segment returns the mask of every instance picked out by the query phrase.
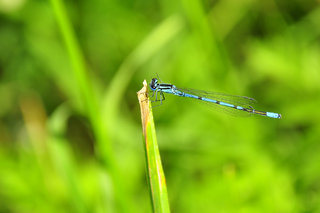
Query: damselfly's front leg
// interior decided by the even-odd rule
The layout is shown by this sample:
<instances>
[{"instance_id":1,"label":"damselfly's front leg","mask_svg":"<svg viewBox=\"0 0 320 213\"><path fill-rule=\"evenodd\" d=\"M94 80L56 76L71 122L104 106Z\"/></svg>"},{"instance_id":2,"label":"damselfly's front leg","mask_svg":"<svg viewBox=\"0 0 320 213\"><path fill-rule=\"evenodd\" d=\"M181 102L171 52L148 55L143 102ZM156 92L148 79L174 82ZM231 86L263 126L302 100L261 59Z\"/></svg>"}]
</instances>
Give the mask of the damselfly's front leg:
<instances>
[{"instance_id":1,"label":"damselfly's front leg","mask_svg":"<svg viewBox=\"0 0 320 213\"><path fill-rule=\"evenodd\" d=\"M159 90L155 90L152 96L153 98L155 92L155 100L151 101L154 102L159 102L160 100L160 104L153 106L154 107L162 105L162 101L166 99L165 98L163 92ZM158 92L159 94L159 100L158 97Z\"/></svg>"},{"instance_id":2,"label":"damselfly's front leg","mask_svg":"<svg viewBox=\"0 0 320 213\"><path fill-rule=\"evenodd\" d=\"M161 91L160 94L160 100L161 104L160 105L163 103L161 102L165 100L165 98L164 93Z\"/></svg>"}]
</instances>

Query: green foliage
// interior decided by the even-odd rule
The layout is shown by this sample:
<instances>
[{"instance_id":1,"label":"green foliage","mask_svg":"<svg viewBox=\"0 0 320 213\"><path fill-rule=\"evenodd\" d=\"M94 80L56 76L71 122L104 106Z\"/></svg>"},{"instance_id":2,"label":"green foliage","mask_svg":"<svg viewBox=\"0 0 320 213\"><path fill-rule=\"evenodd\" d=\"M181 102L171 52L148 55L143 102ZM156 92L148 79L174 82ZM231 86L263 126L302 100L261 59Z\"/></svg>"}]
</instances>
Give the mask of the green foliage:
<instances>
[{"instance_id":1,"label":"green foliage","mask_svg":"<svg viewBox=\"0 0 320 213\"><path fill-rule=\"evenodd\" d=\"M283 119L279 120L253 117L237 118L193 101L167 95L163 106L153 108L160 152L167 184L170 209L175 212L319 212L320 144L320 113L319 109L320 75L320 7L316 1L273 1L261 0L149 1L145 0L131 1L70 1L54 0L48 1L24 0L0 1L0 212L152 212L145 170L145 157L141 139L141 126L139 108L136 95L143 79L150 79L158 74L162 81L181 86L253 97L259 101L257 109L282 113Z\"/></svg>"}]
</instances>

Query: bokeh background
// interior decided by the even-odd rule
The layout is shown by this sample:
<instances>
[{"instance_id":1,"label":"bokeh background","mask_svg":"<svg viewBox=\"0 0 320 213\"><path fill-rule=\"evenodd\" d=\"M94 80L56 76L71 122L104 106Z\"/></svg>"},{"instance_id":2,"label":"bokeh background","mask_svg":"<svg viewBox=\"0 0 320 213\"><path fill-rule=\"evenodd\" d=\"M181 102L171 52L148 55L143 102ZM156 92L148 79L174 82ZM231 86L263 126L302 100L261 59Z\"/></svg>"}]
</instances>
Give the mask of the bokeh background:
<instances>
[{"instance_id":1,"label":"bokeh background","mask_svg":"<svg viewBox=\"0 0 320 213\"><path fill-rule=\"evenodd\" d=\"M203 104L168 95L162 106L153 108L159 146L167 182L171 212L241 212L246 213L269 212L320 212L320 12L319 1L303 0L134 0L88 0L0 0L0 212L152 212L145 170L145 156L143 148L140 113L136 93L141 88L143 79L149 80L158 74L163 82L173 83L177 86L208 90L252 97L258 100L257 109L282 113L283 120L252 117L237 117Z\"/></svg>"}]
</instances>

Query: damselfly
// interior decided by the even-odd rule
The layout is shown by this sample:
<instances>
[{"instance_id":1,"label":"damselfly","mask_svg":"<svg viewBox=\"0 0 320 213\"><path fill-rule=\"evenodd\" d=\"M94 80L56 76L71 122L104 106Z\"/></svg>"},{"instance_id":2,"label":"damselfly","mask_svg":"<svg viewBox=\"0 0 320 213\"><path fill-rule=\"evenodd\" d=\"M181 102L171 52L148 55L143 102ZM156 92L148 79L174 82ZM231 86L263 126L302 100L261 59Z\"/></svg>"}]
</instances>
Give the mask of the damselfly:
<instances>
[{"instance_id":1,"label":"damselfly","mask_svg":"<svg viewBox=\"0 0 320 213\"><path fill-rule=\"evenodd\" d=\"M254 109L252 105L256 102L253 98L242 96L226 95L226 94L210 92L198 90L191 89L187 89L179 88L172 84L164 83L159 83L158 78L153 78L150 83L150 87L153 92L152 98L155 94L155 101L161 101L165 100L164 93L172 94L177 96L184 97L192 98L212 104L216 104L222 107L236 110L243 111L250 114L256 114L272 118L281 118L281 114L272 112L266 112ZM159 100L158 99L158 93L159 95Z\"/></svg>"}]
</instances>

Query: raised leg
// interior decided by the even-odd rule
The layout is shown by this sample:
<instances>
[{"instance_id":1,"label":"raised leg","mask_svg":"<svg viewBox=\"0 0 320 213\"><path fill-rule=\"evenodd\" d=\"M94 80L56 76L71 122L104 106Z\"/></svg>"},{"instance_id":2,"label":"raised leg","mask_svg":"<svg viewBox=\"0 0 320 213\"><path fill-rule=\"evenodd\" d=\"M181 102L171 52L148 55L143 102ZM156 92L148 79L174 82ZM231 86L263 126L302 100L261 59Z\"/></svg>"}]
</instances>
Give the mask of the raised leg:
<instances>
[{"instance_id":1,"label":"raised leg","mask_svg":"<svg viewBox=\"0 0 320 213\"><path fill-rule=\"evenodd\" d=\"M158 74L159 73L156 73L157 77L157 79L160 81L158 82L162 82Z\"/></svg>"}]
</instances>

